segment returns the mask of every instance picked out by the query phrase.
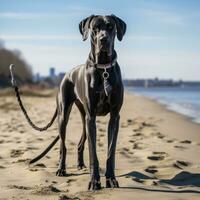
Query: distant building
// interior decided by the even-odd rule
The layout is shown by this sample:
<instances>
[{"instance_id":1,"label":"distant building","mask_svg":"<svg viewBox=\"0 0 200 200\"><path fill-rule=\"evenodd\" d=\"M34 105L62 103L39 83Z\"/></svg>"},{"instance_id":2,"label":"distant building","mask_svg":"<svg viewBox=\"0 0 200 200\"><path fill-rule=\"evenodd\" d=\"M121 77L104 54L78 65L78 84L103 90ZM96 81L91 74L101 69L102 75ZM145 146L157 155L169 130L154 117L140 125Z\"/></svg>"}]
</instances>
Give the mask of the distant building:
<instances>
[{"instance_id":1,"label":"distant building","mask_svg":"<svg viewBox=\"0 0 200 200\"><path fill-rule=\"evenodd\" d=\"M36 73L33 78L34 82L40 82L41 80L41 78L40 73Z\"/></svg>"},{"instance_id":2,"label":"distant building","mask_svg":"<svg viewBox=\"0 0 200 200\"><path fill-rule=\"evenodd\" d=\"M56 75L55 72L55 68L53 67L52 66L49 70L49 76L51 79L55 79Z\"/></svg>"},{"instance_id":3,"label":"distant building","mask_svg":"<svg viewBox=\"0 0 200 200\"><path fill-rule=\"evenodd\" d=\"M65 75L65 73L61 72L58 74L58 82L60 83L64 77Z\"/></svg>"},{"instance_id":4,"label":"distant building","mask_svg":"<svg viewBox=\"0 0 200 200\"><path fill-rule=\"evenodd\" d=\"M125 86L129 86L142 87L148 88L149 87L158 87L175 86L179 86L180 84L180 82L175 82L171 79L166 79L162 80L161 78L161 80L157 78L153 78L155 79L131 79L123 80Z\"/></svg>"}]
</instances>

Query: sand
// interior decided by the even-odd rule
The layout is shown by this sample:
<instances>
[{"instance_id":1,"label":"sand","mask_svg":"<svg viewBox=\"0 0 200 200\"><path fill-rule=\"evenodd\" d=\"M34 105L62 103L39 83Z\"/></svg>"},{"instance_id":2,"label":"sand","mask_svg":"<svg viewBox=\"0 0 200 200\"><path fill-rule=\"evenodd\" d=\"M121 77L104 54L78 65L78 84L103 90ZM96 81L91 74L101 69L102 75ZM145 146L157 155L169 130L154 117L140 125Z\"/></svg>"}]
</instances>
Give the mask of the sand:
<instances>
[{"instance_id":1,"label":"sand","mask_svg":"<svg viewBox=\"0 0 200 200\"><path fill-rule=\"evenodd\" d=\"M99 191L86 191L90 177L88 168L81 170L77 170L77 145L81 135L82 129L81 119L77 109L74 105L67 128L67 138L66 142L67 146L67 177L57 177L55 173L57 169L59 154L59 143L41 160L32 165L27 164L29 160L40 153L53 139L58 134L56 121L48 131L40 133L35 131L27 124L14 96L0 94L0 200L9 199L49 200L68 199L114 199L118 200L123 199L150 199L165 200L172 199L177 200L200 199L200 125L193 122L188 118L174 112L168 110L162 105L152 100L142 97L126 94L123 107L121 111L121 119L116 154L116 174L120 185L120 189L108 189L104 188ZM34 122L41 126L46 125L51 118L55 109L55 96L43 96L24 96L23 100L30 115ZM107 124L109 116L97 118L97 151L100 164L101 178L102 187L105 187L105 166L107 147ZM88 150L86 142L86 147L84 155L86 165L88 166Z\"/></svg>"}]
</instances>

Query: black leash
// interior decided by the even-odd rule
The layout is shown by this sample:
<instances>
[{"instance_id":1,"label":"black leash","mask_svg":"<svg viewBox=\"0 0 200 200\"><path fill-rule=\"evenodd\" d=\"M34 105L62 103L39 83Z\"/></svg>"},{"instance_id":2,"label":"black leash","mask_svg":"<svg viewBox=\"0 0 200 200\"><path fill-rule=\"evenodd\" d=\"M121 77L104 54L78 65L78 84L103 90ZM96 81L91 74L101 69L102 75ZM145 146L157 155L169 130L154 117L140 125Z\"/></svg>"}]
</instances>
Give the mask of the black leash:
<instances>
[{"instance_id":1,"label":"black leash","mask_svg":"<svg viewBox=\"0 0 200 200\"><path fill-rule=\"evenodd\" d=\"M12 63L10 66L11 79L11 83L15 91L16 96L18 101L18 103L27 121L32 128L38 131L44 131L48 129L52 125L55 120L57 116L57 108L55 111L53 116L51 120L47 125L43 127L39 127L35 125L28 115L26 110L21 100L19 89L17 86L16 82L14 78L14 74L13 72L14 66Z\"/></svg>"}]
</instances>

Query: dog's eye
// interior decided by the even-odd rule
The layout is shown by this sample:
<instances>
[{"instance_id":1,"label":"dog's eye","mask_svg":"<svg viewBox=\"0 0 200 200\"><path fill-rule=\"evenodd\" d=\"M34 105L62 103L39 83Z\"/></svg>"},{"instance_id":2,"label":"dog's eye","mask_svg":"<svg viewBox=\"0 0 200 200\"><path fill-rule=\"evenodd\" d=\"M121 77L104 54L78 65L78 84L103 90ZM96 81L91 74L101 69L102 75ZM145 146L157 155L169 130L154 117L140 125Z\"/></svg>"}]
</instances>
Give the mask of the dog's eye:
<instances>
[{"instance_id":1,"label":"dog's eye","mask_svg":"<svg viewBox=\"0 0 200 200\"><path fill-rule=\"evenodd\" d=\"M112 24L107 24L107 28L110 30L114 29L113 28Z\"/></svg>"}]
</instances>

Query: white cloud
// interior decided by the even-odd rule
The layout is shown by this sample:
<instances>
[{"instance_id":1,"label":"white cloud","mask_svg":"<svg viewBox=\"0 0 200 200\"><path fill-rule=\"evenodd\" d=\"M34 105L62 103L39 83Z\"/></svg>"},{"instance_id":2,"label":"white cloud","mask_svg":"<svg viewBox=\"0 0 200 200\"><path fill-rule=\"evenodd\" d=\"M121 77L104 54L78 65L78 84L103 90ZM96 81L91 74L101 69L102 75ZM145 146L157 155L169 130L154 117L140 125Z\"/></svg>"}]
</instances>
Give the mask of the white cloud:
<instances>
[{"instance_id":1,"label":"white cloud","mask_svg":"<svg viewBox=\"0 0 200 200\"><path fill-rule=\"evenodd\" d=\"M146 36L138 35L130 35L125 37L130 40L132 40L148 41L161 40L168 40L171 38L162 36L158 36L144 35Z\"/></svg>"},{"instance_id":2,"label":"white cloud","mask_svg":"<svg viewBox=\"0 0 200 200\"><path fill-rule=\"evenodd\" d=\"M63 14L61 13L39 13L23 12L0 12L0 18L15 19L19 20L32 19L50 18L63 17L64 13Z\"/></svg>"},{"instance_id":3,"label":"white cloud","mask_svg":"<svg viewBox=\"0 0 200 200\"><path fill-rule=\"evenodd\" d=\"M52 35L0 35L0 39L7 41L14 40L80 40L80 35Z\"/></svg>"},{"instance_id":4,"label":"white cloud","mask_svg":"<svg viewBox=\"0 0 200 200\"><path fill-rule=\"evenodd\" d=\"M140 16L143 16L150 20L153 20L159 22L175 25L184 25L185 23L185 14L183 17L183 15L168 11L164 10L148 9L142 9L135 12Z\"/></svg>"},{"instance_id":5,"label":"white cloud","mask_svg":"<svg viewBox=\"0 0 200 200\"><path fill-rule=\"evenodd\" d=\"M34 20L58 18L67 18L71 17L88 15L95 12L102 13L106 12L105 11L98 8L87 7L76 5L70 5L65 9L64 9L60 12L38 12L16 12L10 11L4 12L0 12L0 18L6 19L25 20L34 19Z\"/></svg>"}]
</instances>

